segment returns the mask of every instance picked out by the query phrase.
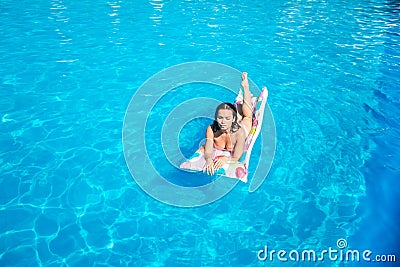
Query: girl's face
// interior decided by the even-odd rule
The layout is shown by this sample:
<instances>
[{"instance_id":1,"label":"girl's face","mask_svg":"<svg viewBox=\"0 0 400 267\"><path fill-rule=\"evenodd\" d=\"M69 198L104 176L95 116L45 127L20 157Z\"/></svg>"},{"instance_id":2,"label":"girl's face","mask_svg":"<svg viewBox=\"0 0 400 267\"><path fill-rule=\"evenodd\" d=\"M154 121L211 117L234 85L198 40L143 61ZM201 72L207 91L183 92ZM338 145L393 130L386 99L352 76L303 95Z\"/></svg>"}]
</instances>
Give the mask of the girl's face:
<instances>
[{"instance_id":1,"label":"girl's face","mask_svg":"<svg viewBox=\"0 0 400 267\"><path fill-rule=\"evenodd\" d=\"M217 121L221 129L221 130L225 131L230 129L232 127L233 119L233 111L228 109L220 109L217 114Z\"/></svg>"}]
</instances>

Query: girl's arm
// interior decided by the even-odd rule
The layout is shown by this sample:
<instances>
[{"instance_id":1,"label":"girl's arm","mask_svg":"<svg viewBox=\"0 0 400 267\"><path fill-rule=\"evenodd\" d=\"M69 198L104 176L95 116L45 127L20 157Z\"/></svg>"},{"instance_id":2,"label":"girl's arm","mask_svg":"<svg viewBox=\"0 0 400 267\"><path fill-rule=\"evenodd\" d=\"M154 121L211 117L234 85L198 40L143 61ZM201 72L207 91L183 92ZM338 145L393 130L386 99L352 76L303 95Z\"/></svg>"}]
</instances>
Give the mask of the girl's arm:
<instances>
[{"instance_id":1,"label":"girl's arm","mask_svg":"<svg viewBox=\"0 0 400 267\"><path fill-rule=\"evenodd\" d=\"M214 134L210 125L207 129L206 132L206 141L204 153L204 157L206 161L206 166L205 166L207 174L213 175L214 173L214 166L212 157L214 145Z\"/></svg>"},{"instance_id":2,"label":"girl's arm","mask_svg":"<svg viewBox=\"0 0 400 267\"><path fill-rule=\"evenodd\" d=\"M243 128L242 128L238 131L237 136L237 140L234 151L233 157L231 157L231 161L232 160L238 161L241 157L244 151L244 147L246 138L245 132Z\"/></svg>"},{"instance_id":3,"label":"girl's arm","mask_svg":"<svg viewBox=\"0 0 400 267\"><path fill-rule=\"evenodd\" d=\"M214 134L212 130L211 126L208 126L207 130L206 131L206 140L204 156L206 160L208 159L212 159L212 155L214 146Z\"/></svg>"},{"instance_id":4,"label":"girl's arm","mask_svg":"<svg viewBox=\"0 0 400 267\"><path fill-rule=\"evenodd\" d=\"M246 138L246 135L243 128L241 128L237 133L237 138L233 155L232 157L228 157L226 156L218 158L214 163L214 169L217 170L223 166L224 164L230 160L238 161L241 157L244 151L244 147Z\"/></svg>"}]
</instances>

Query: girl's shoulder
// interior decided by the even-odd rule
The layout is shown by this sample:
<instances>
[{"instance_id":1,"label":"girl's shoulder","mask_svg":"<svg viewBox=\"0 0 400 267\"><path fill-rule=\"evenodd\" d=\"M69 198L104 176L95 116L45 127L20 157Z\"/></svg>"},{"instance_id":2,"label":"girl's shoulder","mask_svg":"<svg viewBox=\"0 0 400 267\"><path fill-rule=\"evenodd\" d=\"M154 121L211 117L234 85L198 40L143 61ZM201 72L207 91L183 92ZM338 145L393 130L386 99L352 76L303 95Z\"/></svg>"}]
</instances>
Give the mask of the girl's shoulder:
<instances>
[{"instance_id":1,"label":"girl's shoulder","mask_svg":"<svg viewBox=\"0 0 400 267\"><path fill-rule=\"evenodd\" d=\"M206 130L206 138L214 138L214 132L212 128L212 125L209 125Z\"/></svg>"}]
</instances>

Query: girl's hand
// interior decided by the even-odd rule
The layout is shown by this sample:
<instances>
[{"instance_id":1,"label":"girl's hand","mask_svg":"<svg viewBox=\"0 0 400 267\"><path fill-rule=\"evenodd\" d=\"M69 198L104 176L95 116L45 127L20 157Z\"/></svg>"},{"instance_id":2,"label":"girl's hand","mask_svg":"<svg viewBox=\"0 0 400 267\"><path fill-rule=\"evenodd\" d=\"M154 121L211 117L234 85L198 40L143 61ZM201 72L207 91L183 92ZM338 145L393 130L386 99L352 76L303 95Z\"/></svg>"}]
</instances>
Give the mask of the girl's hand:
<instances>
[{"instance_id":1,"label":"girl's hand","mask_svg":"<svg viewBox=\"0 0 400 267\"><path fill-rule=\"evenodd\" d=\"M218 158L214 161L214 169L217 170L221 168L230 158L231 157L223 156Z\"/></svg>"},{"instance_id":2,"label":"girl's hand","mask_svg":"<svg viewBox=\"0 0 400 267\"><path fill-rule=\"evenodd\" d=\"M209 159L206 159L206 165L205 169L207 174L212 175L213 175L215 170L214 169L214 163L212 159L211 158L207 158Z\"/></svg>"}]
</instances>

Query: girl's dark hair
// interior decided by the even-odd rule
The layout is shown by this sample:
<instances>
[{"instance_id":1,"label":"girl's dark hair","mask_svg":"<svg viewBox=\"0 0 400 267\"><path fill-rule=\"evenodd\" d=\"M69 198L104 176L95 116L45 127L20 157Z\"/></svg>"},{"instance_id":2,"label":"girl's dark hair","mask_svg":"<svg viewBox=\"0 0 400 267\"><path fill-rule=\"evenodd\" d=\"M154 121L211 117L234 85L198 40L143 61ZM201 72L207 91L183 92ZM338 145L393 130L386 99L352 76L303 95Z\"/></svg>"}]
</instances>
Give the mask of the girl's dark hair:
<instances>
[{"instance_id":1,"label":"girl's dark hair","mask_svg":"<svg viewBox=\"0 0 400 267\"><path fill-rule=\"evenodd\" d=\"M217 118L219 110L224 109L231 110L233 114L233 121L232 125L231 130L232 133L237 131L238 129L239 131L240 126L237 122L237 111L236 107L233 104L226 102L219 105L218 105L215 112L214 121L211 127L214 133L221 129L217 121Z\"/></svg>"}]
</instances>

